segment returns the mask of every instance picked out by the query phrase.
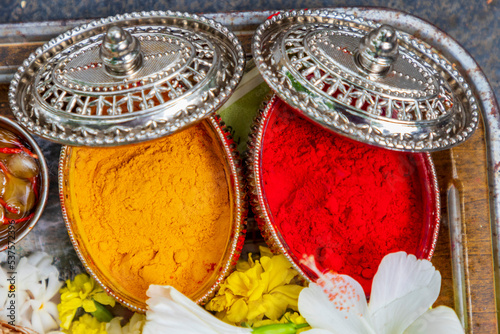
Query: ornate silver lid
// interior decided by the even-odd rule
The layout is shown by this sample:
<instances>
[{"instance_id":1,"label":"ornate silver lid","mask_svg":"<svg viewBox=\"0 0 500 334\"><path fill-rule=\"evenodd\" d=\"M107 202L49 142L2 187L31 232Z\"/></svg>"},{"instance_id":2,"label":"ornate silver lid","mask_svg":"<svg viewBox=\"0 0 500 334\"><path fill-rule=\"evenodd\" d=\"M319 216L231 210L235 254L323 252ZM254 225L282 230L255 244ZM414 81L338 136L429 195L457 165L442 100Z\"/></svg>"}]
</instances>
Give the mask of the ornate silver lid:
<instances>
[{"instance_id":1,"label":"ornate silver lid","mask_svg":"<svg viewBox=\"0 0 500 334\"><path fill-rule=\"evenodd\" d=\"M10 86L9 97L12 110L18 121L31 132L49 140L69 145L112 146L149 140L174 133L208 116L219 108L229 97L241 79L245 62L244 52L238 39L226 27L205 17L176 12L153 11L120 15L95 21L77 28L57 37L35 51L18 70Z\"/></svg>"},{"instance_id":2,"label":"ornate silver lid","mask_svg":"<svg viewBox=\"0 0 500 334\"><path fill-rule=\"evenodd\" d=\"M470 87L451 61L442 56L440 52L424 42L402 31L397 31L391 27L353 16L329 11L312 11L308 10L282 13L269 19L257 29L252 45L254 59L265 80L283 100L303 114L326 128L356 140L391 149L405 151L433 151L446 149L465 141L477 128L479 117L478 105Z\"/></svg>"}]
</instances>

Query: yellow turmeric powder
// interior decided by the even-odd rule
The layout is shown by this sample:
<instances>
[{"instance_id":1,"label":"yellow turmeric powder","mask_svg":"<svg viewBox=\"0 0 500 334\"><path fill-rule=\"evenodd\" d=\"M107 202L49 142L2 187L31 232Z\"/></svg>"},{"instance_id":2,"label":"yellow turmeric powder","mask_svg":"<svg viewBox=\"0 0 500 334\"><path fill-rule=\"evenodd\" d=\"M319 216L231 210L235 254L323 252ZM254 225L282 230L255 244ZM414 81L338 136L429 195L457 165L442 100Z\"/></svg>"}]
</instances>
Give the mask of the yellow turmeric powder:
<instances>
[{"instance_id":1,"label":"yellow turmeric powder","mask_svg":"<svg viewBox=\"0 0 500 334\"><path fill-rule=\"evenodd\" d=\"M127 293L140 301L146 301L146 292L150 284L172 285L188 296L195 294L210 280L214 280L230 238L232 223L232 201L229 175L222 149L218 143L213 130L206 121L177 134L137 145L111 148L71 148L68 178L69 206L80 234L93 262L105 276L109 274Z\"/></svg>"}]
</instances>

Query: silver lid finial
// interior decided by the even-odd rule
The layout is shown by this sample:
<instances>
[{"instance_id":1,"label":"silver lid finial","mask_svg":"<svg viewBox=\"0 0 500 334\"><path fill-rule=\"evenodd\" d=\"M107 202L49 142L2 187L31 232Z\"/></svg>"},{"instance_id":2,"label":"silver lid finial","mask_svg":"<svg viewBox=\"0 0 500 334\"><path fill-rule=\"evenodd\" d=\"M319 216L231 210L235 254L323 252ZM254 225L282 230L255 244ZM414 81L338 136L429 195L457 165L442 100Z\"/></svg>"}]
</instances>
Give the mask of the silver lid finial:
<instances>
[{"instance_id":1,"label":"silver lid finial","mask_svg":"<svg viewBox=\"0 0 500 334\"><path fill-rule=\"evenodd\" d=\"M129 32L117 26L111 26L107 31L100 49L100 56L105 66L104 66L108 74L115 76L122 76L129 75L139 69L142 63L142 57L140 44L136 38L132 36Z\"/></svg>"},{"instance_id":2,"label":"silver lid finial","mask_svg":"<svg viewBox=\"0 0 500 334\"><path fill-rule=\"evenodd\" d=\"M383 25L378 28L373 30L361 40L358 51L355 54L355 60L358 67L362 70L369 73L383 76L388 73L393 63L396 59L398 55L398 46L396 33L393 27L387 25Z\"/></svg>"}]
</instances>

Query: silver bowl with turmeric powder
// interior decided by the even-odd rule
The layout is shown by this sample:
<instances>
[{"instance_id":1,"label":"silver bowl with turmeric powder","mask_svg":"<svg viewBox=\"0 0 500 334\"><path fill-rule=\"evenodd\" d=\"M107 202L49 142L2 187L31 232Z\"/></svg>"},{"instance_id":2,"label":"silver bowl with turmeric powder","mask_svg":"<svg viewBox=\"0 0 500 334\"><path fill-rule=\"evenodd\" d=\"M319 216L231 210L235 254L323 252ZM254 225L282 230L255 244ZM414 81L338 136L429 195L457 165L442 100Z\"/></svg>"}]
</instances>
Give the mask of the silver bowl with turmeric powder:
<instances>
[{"instance_id":1,"label":"silver bowl with turmeric powder","mask_svg":"<svg viewBox=\"0 0 500 334\"><path fill-rule=\"evenodd\" d=\"M245 63L243 47L234 34L214 20L187 13L152 11L119 15L89 23L57 37L29 57L11 85L11 105L15 115L26 122L26 127L44 138L64 144L60 159L59 180L61 207L70 238L79 257L86 269L107 292L130 309L141 312L146 310L146 292L151 284L171 285L200 304L214 293L236 263L244 241L246 212L241 166L235 144L218 116L212 116L229 98L240 81Z\"/></svg>"},{"instance_id":2,"label":"silver bowl with turmeric powder","mask_svg":"<svg viewBox=\"0 0 500 334\"><path fill-rule=\"evenodd\" d=\"M150 284L172 285L200 304L214 293L223 279L229 274L239 255L244 237L244 218L245 214L240 165L233 143L224 127L220 125L218 117L212 117L174 135L139 144L113 148L63 147L60 159L59 181L62 210L72 243L89 273L113 296L123 304L136 311L145 312L146 292Z\"/></svg>"}]
</instances>

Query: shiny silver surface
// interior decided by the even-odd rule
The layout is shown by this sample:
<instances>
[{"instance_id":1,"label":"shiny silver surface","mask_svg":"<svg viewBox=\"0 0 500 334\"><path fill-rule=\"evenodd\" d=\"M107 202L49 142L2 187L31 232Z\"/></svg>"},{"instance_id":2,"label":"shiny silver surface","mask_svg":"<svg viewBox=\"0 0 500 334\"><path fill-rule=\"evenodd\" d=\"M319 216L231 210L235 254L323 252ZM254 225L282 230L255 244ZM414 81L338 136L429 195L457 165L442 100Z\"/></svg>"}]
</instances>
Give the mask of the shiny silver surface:
<instances>
[{"instance_id":1,"label":"shiny silver surface","mask_svg":"<svg viewBox=\"0 0 500 334\"><path fill-rule=\"evenodd\" d=\"M57 37L34 52L19 69L10 85L9 98L12 110L18 121L31 132L49 140L68 145L113 146L144 141L174 133L210 115L226 101L240 81L245 62L243 49L235 35L219 23L201 16L159 11L118 15L80 26ZM109 28L118 25L139 41L143 56L133 47L134 39L125 42L124 49L132 48L128 56L117 61L113 57L123 54L119 51L112 54L107 32ZM101 43L105 37L108 41L101 50Z\"/></svg>"},{"instance_id":2,"label":"shiny silver surface","mask_svg":"<svg viewBox=\"0 0 500 334\"><path fill-rule=\"evenodd\" d=\"M118 26L111 26L107 31L103 39L100 49L100 57L108 75L120 77L131 75L141 67L143 57L141 51L141 46L139 41L126 30L123 29Z\"/></svg>"},{"instance_id":3,"label":"shiny silver surface","mask_svg":"<svg viewBox=\"0 0 500 334\"><path fill-rule=\"evenodd\" d=\"M454 298L455 309L463 327L467 333L470 326L469 321L470 317L468 312L470 312L470 294L467 290L466 277L466 268L468 268L468 259L466 254L464 254L464 240L463 236L464 232L460 202L460 196L458 190L453 183L449 188L447 193L448 209L448 219L451 248L451 256L455 259L452 263L452 267Z\"/></svg>"},{"instance_id":4,"label":"shiny silver surface","mask_svg":"<svg viewBox=\"0 0 500 334\"><path fill-rule=\"evenodd\" d=\"M359 47L354 54L355 61L358 68L370 74L385 76L388 74L391 69L392 65L398 57L398 45L396 32L390 25L382 25L378 28L374 29L368 34L361 39Z\"/></svg>"},{"instance_id":5,"label":"shiny silver surface","mask_svg":"<svg viewBox=\"0 0 500 334\"><path fill-rule=\"evenodd\" d=\"M0 233L0 252L9 249L15 252L15 248L13 245L20 241L31 232L34 226L36 225L42 214L47 202L49 187L49 177L47 165L41 149L30 134L15 122L3 116L0 116L0 128L6 129L17 135L21 140L29 145L30 150L38 156L38 164L40 168L40 191L38 201L34 210L34 216L26 222L17 223L13 232L11 230L5 229Z\"/></svg>"},{"instance_id":6,"label":"shiny silver surface","mask_svg":"<svg viewBox=\"0 0 500 334\"><path fill-rule=\"evenodd\" d=\"M477 127L479 118L477 99L467 82L451 61L442 56L439 50L401 30L396 30L399 46L397 59L394 51L385 53L385 59L379 59L379 63L370 66L366 47L360 54L358 48L373 29L379 29L380 25L357 16L329 10L301 10L288 12L274 16L257 28L252 45L254 59L265 80L282 99L299 111L322 126L353 139L370 144L396 150L414 152L443 150L459 144L469 138ZM360 65L369 67L369 70L359 70ZM380 75L390 69L390 73Z\"/></svg>"}]
</instances>

